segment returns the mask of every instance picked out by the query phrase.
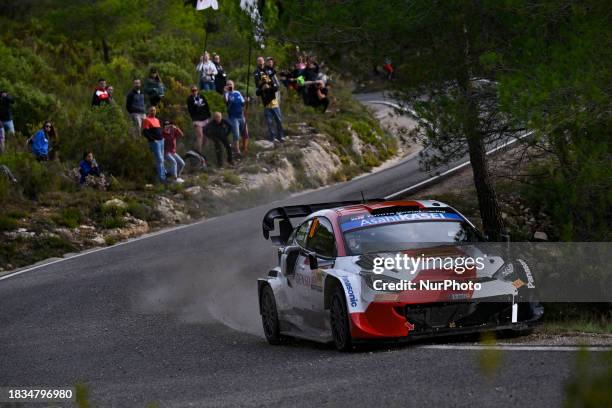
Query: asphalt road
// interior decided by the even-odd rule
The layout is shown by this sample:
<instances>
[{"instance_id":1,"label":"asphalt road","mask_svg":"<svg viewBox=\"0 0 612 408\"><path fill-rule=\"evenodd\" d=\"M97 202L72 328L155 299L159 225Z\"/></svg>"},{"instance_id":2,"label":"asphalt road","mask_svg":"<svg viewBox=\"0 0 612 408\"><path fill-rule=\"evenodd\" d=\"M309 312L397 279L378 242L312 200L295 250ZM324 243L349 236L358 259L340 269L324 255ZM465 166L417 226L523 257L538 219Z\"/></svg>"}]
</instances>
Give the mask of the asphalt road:
<instances>
[{"instance_id":1,"label":"asphalt road","mask_svg":"<svg viewBox=\"0 0 612 408\"><path fill-rule=\"evenodd\" d=\"M434 349L420 346L380 347L349 354L340 354L329 347L301 341L278 347L268 346L261 333L256 298L256 279L275 263L274 248L262 238L261 221L264 212L277 202L201 222L191 226L42 267L0 281L0 386L71 386L78 382L87 384L95 407L144 407L149 402L157 402L160 407L251 406L397 406L474 407L511 406L548 407L561 405L563 385L570 375L576 355L565 351L499 351L499 364L494 374L482 372L480 363L484 353L480 350ZM428 177L419 171L416 159L410 159L378 173L288 199L282 203L316 202L359 198L362 190L370 197L389 195Z\"/></svg>"}]
</instances>

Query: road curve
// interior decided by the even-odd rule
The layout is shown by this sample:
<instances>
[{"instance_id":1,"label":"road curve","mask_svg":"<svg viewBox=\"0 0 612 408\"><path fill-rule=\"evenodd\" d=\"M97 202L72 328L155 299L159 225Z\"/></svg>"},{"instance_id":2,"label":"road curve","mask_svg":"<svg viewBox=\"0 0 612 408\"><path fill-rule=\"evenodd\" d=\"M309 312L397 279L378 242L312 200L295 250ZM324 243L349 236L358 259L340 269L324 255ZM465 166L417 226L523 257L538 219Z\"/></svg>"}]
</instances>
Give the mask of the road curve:
<instances>
[{"instance_id":1,"label":"road curve","mask_svg":"<svg viewBox=\"0 0 612 408\"><path fill-rule=\"evenodd\" d=\"M350 354L341 354L325 346L302 342L276 347L268 346L261 334L256 298L256 278L263 275L275 261L274 250L261 236L261 218L270 205L360 199L362 190L370 197L383 197L424 180L428 175L419 171L418 158L412 158L380 172L268 205L256 207L202 222L191 226L42 267L0 281L0 386L71 386L78 382L87 384L96 407L143 407L149 402L157 402L160 407L251 406L456 406L560 406L564 381L569 377L575 356L573 352L503 350L495 374L487 374L479 369L482 352L472 349L458 350L414 347L381 347Z\"/></svg>"}]
</instances>

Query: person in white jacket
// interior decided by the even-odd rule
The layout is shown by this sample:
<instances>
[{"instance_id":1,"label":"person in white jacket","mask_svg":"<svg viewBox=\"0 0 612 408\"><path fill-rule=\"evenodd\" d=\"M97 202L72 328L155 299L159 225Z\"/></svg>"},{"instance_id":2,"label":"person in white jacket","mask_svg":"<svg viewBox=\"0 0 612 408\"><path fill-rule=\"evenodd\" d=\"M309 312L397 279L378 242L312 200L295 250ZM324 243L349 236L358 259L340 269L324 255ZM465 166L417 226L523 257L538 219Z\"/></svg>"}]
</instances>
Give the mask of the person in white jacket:
<instances>
[{"instance_id":1,"label":"person in white jacket","mask_svg":"<svg viewBox=\"0 0 612 408\"><path fill-rule=\"evenodd\" d=\"M201 57L199 62L196 66L196 70L200 76L200 86L201 90L208 91L215 90L215 77L218 73L215 65L210 59L209 53L206 50Z\"/></svg>"}]
</instances>

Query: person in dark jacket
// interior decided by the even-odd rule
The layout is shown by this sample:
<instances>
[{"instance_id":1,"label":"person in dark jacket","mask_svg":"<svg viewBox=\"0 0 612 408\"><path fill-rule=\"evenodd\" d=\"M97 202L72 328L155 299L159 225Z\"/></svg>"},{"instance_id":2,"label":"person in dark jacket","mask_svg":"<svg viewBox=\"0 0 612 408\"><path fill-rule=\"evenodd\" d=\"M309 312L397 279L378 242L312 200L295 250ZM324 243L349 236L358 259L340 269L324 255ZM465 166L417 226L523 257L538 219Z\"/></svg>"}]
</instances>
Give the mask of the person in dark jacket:
<instances>
[{"instance_id":1,"label":"person in dark jacket","mask_svg":"<svg viewBox=\"0 0 612 408\"><path fill-rule=\"evenodd\" d=\"M83 156L83 158L80 163L79 169L80 175L80 184L82 185L86 183L88 176L93 176L100 177L102 174L102 169L97 163L95 159L92 151L86 151Z\"/></svg>"},{"instance_id":2,"label":"person in dark jacket","mask_svg":"<svg viewBox=\"0 0 612 408\"><path fill-rule=\"evenodd\" d=\"M224 90L227 82L227 75L224 70L223 66L221 64L220 57L218 54L214 54L213 58L213 62L217 70L217 74L215 76L215 81L214 79L215 86L215 90L220 94L224 94Z\"/></svg>"},{"instance_id":3,"label":"person in dark jacket","mask_svg":"<svg viewBox=\"0 0 612 408\"><path fill-rule=\"evenodd\" d=\"M284 142L284 132L282 124L282 115L276 98L276 94L278 87L265 73L261 77L260 87L257 89L256 94L261 97L264 108L264 115L266 119L269 135L269 140L273 142Z\"/></svg>"},{"instance_id":4,"label":"person in dark jacket","mask_svg":"<svg viewBox=\"0 0 612 408\"><path fill-rule=\"evenodd\" d=\"M200 155L202 155L202 148L206 143L206 139L204 129L208 123L211 115L209 105L205 97L199 93L197 86L193 85L191 89L191 94L187 100L188 109L194 128L196 136L196 152Z\"/></svg>"},{"instance_id":5,"label":"person in dark jacket","mask_svg":"<svg viewBox=\"0 0 612 408\"><path fill-rule=\"evenodd\" d=\"M166 171L164 163L164 138L163 138L161 125L159 120L156 116L157 110L155 106L150 106L148 112L148 113L143 122L143 136L148 140L149 146L154 156L156 163L156 169L159 180L164 184L166 180Z\"/></svg>"},{"instance_id":6,"label":"person in dark jacket","mask_svg":"<svg viewBox=\"0 0 612 408\"><path fill-rule=\"evenodd\" d=\"M94 91L92 98L92 106L100 106L104 104L110 104L112 101L112 97L108 90L106 80L101 78L98 82L98 85Z\"/></svg>"},{"instance_id":7,"label":"person in dark jacket","mask_svg":"<svg viewBox=\"0 0 612 408\"><path fill-rule=\"evenodd\" d=\"M256 66L255 70L253 74L255 81L255 88L259 88L261 84L261 79L262 75L266 74L265 60L263 56L259 56L256 61Z\"/></svg>"},{"instance_id":8,"label":"person in dark jacket","mask_svg":"<svg viewBox=\"0 0 612 408\"><path fill-rule=\"evenodd\" d=\"M276 97L278 105L280 106L281 99L280 88L280 82L278 78L276 69L275 68L275 62L272 57L268 57L266 60L265 72L268 77L273 81L277 89L276 93Z\"/></svg>"},{"instance_id":9,"label":"person in dark jacket","mask_svg":"<svg viewBox=\"0 0 612 408\"><path fill-rule=\"evenodd\" d=\"M233 166L233 159L232 150L228 140L228 136L231 132L232 126L227 120L223 119L221 112L214 112L213 119L205 128L206 133L214 142L218 166L222 167L223 165L222 144L226 151L228 163Z\"/></svg>"},{"instance_id":10,"label":"person in dark jacket","mask_svg":"<svg viewBox=\"0 0 612 408\"><path fill-rule=\"evenodd\" d=\"M9 95L7 91L2 90L0 93L0 121L4 130L8 134L14 134L15 132L11 105L15 104L14 98Z\"/></svg>"},{"instance_id":11,"label":"person in dark jacket","mask_svg":"<svg viewBox=\"0 0 612 408\"><path fill-rule=\"evenodd\" d=\"M141 79L134 79L133 84L133 88L128 94L126 98L126 108L138 133L142 130L142 122L146 116L146 112L144 94L141 89Z\"/></svg>"},{"instance_id":12,"label":"person in dark jacket","mask_svg":"<svg viewBox=\"0 0 612 408\"><path fill-rule=\"evenodd\" d=\"M149 75L145 82L144 89L145 94L148 96L150 105L153 106L157 106L165 96L165 86L162 81L159 73L156 68L151 68Z\"/></svg>"}]
</instances>

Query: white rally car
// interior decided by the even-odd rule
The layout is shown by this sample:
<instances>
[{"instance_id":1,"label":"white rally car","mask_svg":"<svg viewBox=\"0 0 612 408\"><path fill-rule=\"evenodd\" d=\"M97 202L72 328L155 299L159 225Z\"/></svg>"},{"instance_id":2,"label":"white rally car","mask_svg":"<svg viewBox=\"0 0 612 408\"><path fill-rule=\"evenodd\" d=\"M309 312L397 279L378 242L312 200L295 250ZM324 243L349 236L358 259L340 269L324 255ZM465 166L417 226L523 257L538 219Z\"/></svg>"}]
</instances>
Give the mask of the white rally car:
<instances>
[{"instance_id":1,"label":"white rally car","mask_svg":"<svg viewBox=\"0 0 612 408\"><path fill-rule=\"evenodd\" d=\"M356 342L378 340L408 340L432 336L475 332L487 330L526 330L543 315L543 309L536 300L534 279L528 264L521 259L509 261L492 251L481 235L471 222L450 206L436 201L375 201L366 202L343 202L279 207L268 211L263 220L263 235L278 246L278 265L269 271L266 277L258 280L259 305L265 335L270 344L278 344L286 337L296 337L322 342L333 342L338 350L349 350ZM392 266L384 261L403 258L413 262L408 266ZM291 222L295 217L303 220L294 227ZM270 236L278 228L278 235Z\"/></svg>"}]
</instances>

